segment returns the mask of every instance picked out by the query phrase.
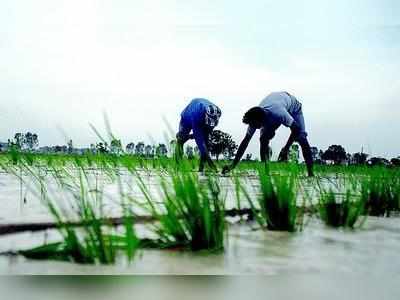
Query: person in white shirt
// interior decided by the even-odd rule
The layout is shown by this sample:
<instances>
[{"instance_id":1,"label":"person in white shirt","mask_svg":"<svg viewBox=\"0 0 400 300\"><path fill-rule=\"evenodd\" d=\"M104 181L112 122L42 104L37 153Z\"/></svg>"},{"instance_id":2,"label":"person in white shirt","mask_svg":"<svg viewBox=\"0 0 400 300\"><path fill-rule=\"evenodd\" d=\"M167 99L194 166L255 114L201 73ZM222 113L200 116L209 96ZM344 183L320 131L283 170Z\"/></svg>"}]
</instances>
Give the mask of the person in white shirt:
<instances>
[{"instance_id":1,"label":"person in white shirt","mask_svg":"<svg viewBox=\"0 0 400 300\"><path fill-rule=\"evenodd\" d=\"M295 141L300 144L307 167L308 175L313 177L313 162L311 150L307 137L302 109L302 104L292 95L286 92L273 92L263 99L259 106L252 108L246 112L243 118L243 123L248 124L248 129L245 137L239 147L234 160L232 164L223 168L223 173L226 173L235 168L240 161L252 137L257 129L260 129L260 155L261 161L265 162L268 158L269 141L275 136L275 132L282 124L291 129L291 134L286 144L282 149L279 155L279 161L287 161L290 147Z\"/></svg>"}]
</instances>

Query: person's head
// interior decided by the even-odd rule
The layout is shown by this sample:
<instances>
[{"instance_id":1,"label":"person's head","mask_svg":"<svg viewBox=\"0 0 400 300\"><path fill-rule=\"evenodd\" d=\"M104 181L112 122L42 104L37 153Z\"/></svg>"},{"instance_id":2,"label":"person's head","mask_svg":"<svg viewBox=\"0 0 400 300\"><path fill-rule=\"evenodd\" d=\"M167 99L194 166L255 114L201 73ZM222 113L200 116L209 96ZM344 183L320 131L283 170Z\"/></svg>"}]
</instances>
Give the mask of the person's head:
<instances>
[{"instance_id":1,"label":"person's head","mask_svg":"<svg viewBox=\"0 0 400 300\"><path fill-rule=\"evenodd\" d=\"M243 123L246 124L247 124L254 128L261 128L263 125L265 118L265 112L263 108L259 107L253 107L244 114L243 119Z\"/></svg>"},{"instance_id":2,"label":"person's head","mask_svg":"<svg viewBox=\"0 0 400 300\"><path fill-rule=\"evenodd\" d=\"M205 124L212 129L213 128L217 126L220 118L222 114L220 109L216 106L214 105L210 105L206 108L205 119Z\"/></svg>"}]
</instances>

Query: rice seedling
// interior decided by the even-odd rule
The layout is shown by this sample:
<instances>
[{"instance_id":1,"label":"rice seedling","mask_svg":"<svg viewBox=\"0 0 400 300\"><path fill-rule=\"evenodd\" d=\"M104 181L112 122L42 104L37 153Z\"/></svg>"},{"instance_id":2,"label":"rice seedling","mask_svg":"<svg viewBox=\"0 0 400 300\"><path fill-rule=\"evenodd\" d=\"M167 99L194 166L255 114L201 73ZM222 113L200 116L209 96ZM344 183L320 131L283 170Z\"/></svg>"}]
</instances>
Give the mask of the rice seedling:
<instances>
[{"instance_id":1,"label":"rice seedling","mask_svg":"<svg viewBox=\"0 0 400 300\"><path fill-rule=\"evenodd\" d=\"M115 243L115 230L113 225L105 222L102 202L101 198L94 201L88 173L83 169L78 169L78 173L71 173L65 169L59 169L52 174L63 192L67 193L70 197L66 199L69 204L66 208L62 202L62 194L57 193L58 200L52 200L50 195L46 187L47 183L43 177L39 174L40 169L24 162L24 158L20 159L20 167L35 180L40 189L41 199L57 222L58 230L62 238L61 241L40 246L33 249L18 252L27 258L38 259L52 259L68 261L85 264L92 264L96 263L107 264L112 264L115 262L117 251L123 249L130 260L138 247L139 243L134 230L132 216L129 212L124 211L125 238L123 246ZM17 176L20 175L11 169L7 170ZM74 226L79 223L79 227ZM63 171L62 175L59 174Z\"/></svg>"},{"instance_id":2,"label":"rice seedling","mask_svg":"<svg viewBox=\"0 0 400 300\"><path fill-rule=\"evenodd\" d=\"M366 207L366 203L360 192L360 183L359 174L349 174L339 174L335 177L316 180L316 184L318 195L318 209L319 215L326 225L333 227L339 227L354 228L363 214L364 216L359 224L360 228L364 223L366 219L365 215Z\"/></svg>"},{"instance_id":3,"label":"rice seedling","mask_svg":"<svg viewBox=\"0 0 400 300\"><path fill-rule=\"evenodd\" d=\"M321 219L325 222L326 225L334 227L341 227L354 228L361 215L364 213L365 207L365 203L362 198L358 195L352 195L349 189L345 195L341 194L337 194L330 190L327 192L322 192L319 205L319 211ZM360 228L366 220L365 216L362 222L361 221Z\"/></svg>"},{"instance_id":4,"label":"rice seedling","mask_svg":"<svg viewBox=\"0 0 400 300\"><path fill-rule=\"evenodd\" d=\"M362 182L362 189L361 191L363 200L366 204L368 214L372 216L385 216L389 217L393 212L400 211L400 180L398 176L392 176L386 172L382 172L374 169Z\"/></svg>"},{"instance_id":5,"label":"rice seedling","mask_svg":"<svg viewBox=\"0 0 400 300\"><path fill-rule=\"evenodd\" d=\"M46 166L48 173L64 194L70 194L68 207L62 206L62 195L58 194L52 198L47 190L47 181L40 173L40 165L27 160L25 154L18 154L18 167L5 165L8 172L21 177L17 170L21 170L35 180L40 189L43 202L58 224L58 230L62 238L59 242L48 244L32 249L20 252L24 257L40 259L53 259L92 264L95 263L110 264L114 263L118 252L124 252L128 259L132 259L137 249L143 247L156 247L160 248L177 247L189 248L194 251L206 249L211 250L223 249L225 224L224 217L224 205L216 178L209 177L204 181L200 181L198 175L182 169L176 169L175 165L169 164L161 177L166 175L172 181L161 179L160 185L162 190L164 201L159 211L155 209L156 205L154 199L148 198L148 207L152 207L151 211L152 215L157 217L158 223L150 225L160 237L156 240L140 239L136 236L134 228L134 215L130 206L125 203L125 194L120 186L119 196L123 211L123 233L117 233L113 225L105 223L101 195L98 191L97 172L113 180L122 187L119 158L110 158L105 156L91 157L100 168L96 168L95 187L92 184L86 162L87 157L70 157L67 162L52 158L50 163ZM137 167L130 165L127 159L122 163L129 168L129 172L137 177L141 190L146 194L148 187L142 179Z\"/></svg>"},{"instance_id":6,"label":"rice seedling","mask_svg":"<svg viewBox=\"0 0 400 300\"><path fill-rule=\"evenodd\" d=\"M35 154L13 151L0 155L0 169L19 178L29 177L36 182L43 203L57 222L61 240L28 250L19 252L26 257L40 259L53 259L90 264L114 264L119 253L132 260L139 248L172 248L210 251L223 249L227 231L224 217L229 214L225 209L225 198L217 174L199 175L193 171L196 167L193 161L180 160L178 165L174 158L162 157L147 158L131 155L115 155L104 153L87 153L83 155ZM325 182L324 186L317 181L317 189L302 198L310 200L311 206L297 206L297 198L305 191L299 191L301 166L297 167L289 164L268 163L269 170L262 163L248 162L239 165L232 178L236 199L237 210L241 212L245 210L250 219L254 219L260 226L268 229L292 232L302 229L305 212L317 213L328 226L353 228L362 225L366 218L365 214L390 216L394 211L400 211L400 177L398 171L385 169L375 169L363 167L319 166L318 172ZM108 220L103 210L103 184L118 185L120 190L113 195L113 201L121 206L122 220L117 227ZM139 238L135 230L135 210L139 207L144 209L155 222L147 224L152 233L152 238ZM145 202L123 191L123 184L133 189L137 184ZM159 197L154 197L152 188L146 178L157 177ZM50 195L49 177L63 193ZM254 197L254 191L249 192L251 181L259 181L258 195ZM64 206L62 194L68 194L68 205ZM315 186L315 181L307 181L306 186ZM240 201L243 195L248 203Z\"/></svg>"},{"instance_id":7,"label":"rice seedling","mask_svg":"<svg viewBox=\"0 0 400 300\"><path fill-rule=\"evenodd\" d=\"M221 196L221 192L218 184L215 178L208 176L206 182L202 182L199 178L197 174L181 170L177 171L170 171L168 178L161 179L161 192L163 200L161 207L156 206L150 191L141 178L138 175L138 182L146 201L144 206L159 222L152 226L153 231L160 237L160 247L187 247L194 251L203 250L219 250L224 248L224 233L225 227L224 212L224 201Z\"/></svg>"},{"instance_id":8,"label":"rice seedling","mask_svg":"<svg viewBox=\"0 0 400 300\"><path fill-rule=\"evenodd\" d=\"M52 216L56 219L58 226L58 231L62 237L62 241L50 244L44 245L40 247L20 252L23 255L29 258L44 259L59 259L78 263L89 264L97 263L106 264L111 264L115 262L116 252L116 248L113 244L113 239L110 238L114 231L113 227L109 224L105 224L101 207L101 203L96 209L90 194L86 174L80 171L79 178L79 190L74 189L71 185L63 184L64 190L69 190L73 198L72 202L68 208L61 206L60 201L51 201L47 192L45 202ZM78 222L82 225L79 228L69 225L73 222Z\"/></svg>"},{"instance_id":9,"label":"rice seedling","mask_svg":"<svg viewBox=\"0 0 400 300\"><path fill-rule=\"evenodd\" d=\"M292 232L296 231L296 225L298 212L296 203L297 195L297 191L296 172L283 175L271 175L266 167L262 167L258 169L261 192L255 203L244 186L242 184L241 189L253 211L257 221L261 227L266 227L270 230L277 231L287 231Z\"/></svg>"}]
</instances>

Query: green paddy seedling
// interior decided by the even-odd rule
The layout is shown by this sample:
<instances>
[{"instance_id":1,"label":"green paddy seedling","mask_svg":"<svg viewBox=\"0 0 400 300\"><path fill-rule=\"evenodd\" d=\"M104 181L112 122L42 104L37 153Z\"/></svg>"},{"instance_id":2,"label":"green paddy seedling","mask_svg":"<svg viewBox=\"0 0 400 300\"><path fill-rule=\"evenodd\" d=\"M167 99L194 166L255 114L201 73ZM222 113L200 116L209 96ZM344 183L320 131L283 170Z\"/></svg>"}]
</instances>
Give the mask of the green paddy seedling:
<instances>
[{"instance_id":1,"label":"green paddy seedling","mask_svg":"<svg viewBox=\"0 0 400 300\"><path fill-rule=\"evenodd\" d=\"M362 180L362 189L361 191L363 200L366 204L368 214L372 216L385 216L389 217L393 212L400 212L400 174L391 174L397 171L376 169L369 172L369 174Z\"/></svg>"},{"instance_id":2,"label":"green paddy seedling","mask_svg":"<svg viewBox=\"0 0 400 300\"><path fill-rule=\"evenodd\" d=\"M362 198L358 195L352 195L350 191L348 190L345 195L341 194L336 194L331 190L327 192L322 192L319 205L319 211L321 219L325 222L326 225L334 227L341 227L354 228L358 220L359 220L365 209L365 203ZM363 220L360 224L361 227L367 217L364 216Z\"/></svg>"},{"instance_id":3,"label":"green paddy seedling","mask_svg":"<svg viewBox=\"0 0 400 300\"><path fill-rule=\"evenodd\" d=\"M161 179L161 189L162 205L157 205L150 191L142 179L138 176L139 185L146 200L145 208L160 222L152 226L153 230L160 238L160 245L163 247L188 247L194 251L201 250L219 250L224 248L224 238L225 222L224 218L225 210L224 200L221 196L221 192L216 178L211 175L202 180L197 174L181 168L177 171L170 170L169 174Z\"/></svg>"},{"instance_id":4,"label":"green paddy seedling","mask_svg":"<svg viewBox=\"0 0 400 300\"><path fill-rule=\"evenodd\" d=\"M276 174L272 175L264 166L258 168L260 187L260 195L254 200L243 185L241 185L241 189L254 213L256 219L260 226L266 227L270 230L277 231L287 231L292 232L296 231L298 211L296 202L297 198L297 172L294 170L285 174Z\"/></svg>"}]
</instances>

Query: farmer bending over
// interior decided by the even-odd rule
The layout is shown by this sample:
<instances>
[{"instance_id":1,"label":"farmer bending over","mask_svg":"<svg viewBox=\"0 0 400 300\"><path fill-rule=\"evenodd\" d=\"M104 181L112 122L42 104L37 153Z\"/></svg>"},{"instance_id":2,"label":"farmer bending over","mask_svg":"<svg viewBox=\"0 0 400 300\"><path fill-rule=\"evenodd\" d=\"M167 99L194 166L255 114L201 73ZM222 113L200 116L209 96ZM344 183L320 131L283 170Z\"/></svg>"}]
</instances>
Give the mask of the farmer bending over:
<instances>
[{"instance_id":1,"label":"farmer bending over","mask_svg":"<svg viewBox=\"0 0 400 300\"><path fill-rule=\"evenodd\" d=\"M260 156L262 163L269 159L269 142L275 136L275 132L281 124L291 129L291 134L286 144L282 149L279 155L279 161L287 161L290 147L295 141L299 143L302 149L303 156L306 163L309 176L313 176L313 162L311 150L307 138L307 134L305 130L305 124L302 109L302 104L292 95L286 92L273 92L262 101L259 106L252 108L246 112L243 118L243 123L248 124L248 129L245 137L239 147L234 160L232 164L223 168L223 173L226 173L235 168L241 159L252 137L257 129L260 129Z\"/></svg>"},{"instance_id":2,"label":"farmer bending over","mask_svg":"<svg viewBox=\"0 0 400 300\"><path fill-rule=\"evenodd\" d=\"M176 136L177 138L177 158L180 159L183 154L183 145L190 139L194 138L200 153L200 162L199 171L202 172L204 168L204 164L208 163L210 167L217 171L217 169L210 156L208 149L209 136L214 128L216 127L221 116L221 110L216 105L205 99L197 98L191 101L181 114L181 119L179 127L179 131ZM193 134L189 133L193 130Z\"/></svg>"}]
</instances>

